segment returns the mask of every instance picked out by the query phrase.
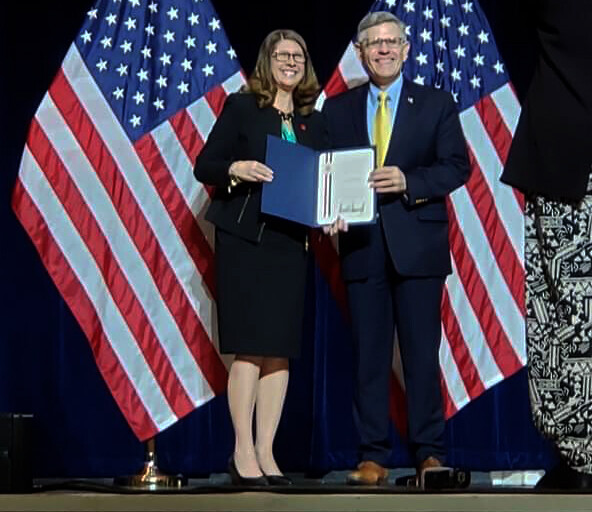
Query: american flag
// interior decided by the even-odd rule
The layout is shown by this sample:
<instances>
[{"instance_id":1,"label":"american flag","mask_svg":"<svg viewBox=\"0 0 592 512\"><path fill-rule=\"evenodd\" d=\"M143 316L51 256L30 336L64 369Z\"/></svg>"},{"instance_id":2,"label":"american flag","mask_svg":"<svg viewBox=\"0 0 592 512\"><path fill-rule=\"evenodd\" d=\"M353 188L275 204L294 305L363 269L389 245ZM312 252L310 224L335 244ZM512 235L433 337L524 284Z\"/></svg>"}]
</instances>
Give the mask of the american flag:
<instances>
[{"instance_id":1,"label":"american flag","mask_svg":"<svg viewBox=\"0 0 592 512\"><path fill-rule=\"evenodd\" d=\"M227 370L217 351L211 229L201 218L211 193L193 178L192 166L227 96L243 83L240 67L212 5L206 0L100 0L88 11L85 21L32 121L13 196L13 208L31 238L43 262L88 339L101 374L134 433L141 441L151 437L225 389Z\"/></svg>"},{"instance_id":2,"label":"american flag","mask_svg":"<svg viewBox=\"0 0 592 512\"><path fill-rule=\"evenodd\" d=\"M499 179L518 119L520 108L485 16L477 2L469 0L388 0L374 2L370 11L390 11L407 24L411 50L404 66L404 77L419 84L442 88L451 92L458 106L462 126L467 142L471 165L471 177L466 185L452 194L448 206L453 274L448 277L442 304L442 340L440 354L445 411L447 418L492 386L513 374L525 364L525 327L523 233L523 197L511 188L500 183ZM366 81L367 77L355 53L354 46L350 43L324 92L331 96ZM343 287L331 261L332 248L326 240L317 243L317 253L323 254L320 263L336 296L343 297ZM399 359L396 350L393 365L393 404L405 403L400 398L404 390ZM403 417L394 413L399 430L405 431Z\"/></svg>"}]
</instances>

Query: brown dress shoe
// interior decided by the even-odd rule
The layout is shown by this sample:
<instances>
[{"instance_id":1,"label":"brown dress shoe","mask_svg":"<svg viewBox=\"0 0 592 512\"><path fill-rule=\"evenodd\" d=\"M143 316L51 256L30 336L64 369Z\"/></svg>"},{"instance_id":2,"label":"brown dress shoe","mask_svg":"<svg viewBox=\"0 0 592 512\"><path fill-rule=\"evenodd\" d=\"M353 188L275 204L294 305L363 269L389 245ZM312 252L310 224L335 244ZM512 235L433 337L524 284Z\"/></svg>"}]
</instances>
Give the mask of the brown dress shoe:
<instances>
[{"instance_id":1,"label":"brown dress shoe","mask_svg":"<svg viewBox=\"0 0 592 512\"><path fill-rule=\"evenodd\" d=\"M347 477L347 483L351 485L379 485L386 481L388 477L388 470L380 465L372 461L363 461L358 465L357 469L349 473Z\"/></svg>"},{"instance_id":2,"label":"brown dress shoe","mask_svg":"<svg viewBox=\"0 0 592 512\"><path fill-rule=\"evenodd\" d=\"M434 457L430 456L421 463L417 469L416 482L417 487L425 488L425 473L431 471L441 471L444 469L441 461Z\"/></svg>"},{"instance_id":3,"label":"brown dress shoe","mask_svg":"<svg viewBox=\"0 0 592 512\"><path fill-rule=\"evenodd\" d=\"M430 456L421 463L418 469L418 474L422 473L423 471L435 468L442 468L443 466L440 460L432 456Z\"/></svg>"}]
</instances>

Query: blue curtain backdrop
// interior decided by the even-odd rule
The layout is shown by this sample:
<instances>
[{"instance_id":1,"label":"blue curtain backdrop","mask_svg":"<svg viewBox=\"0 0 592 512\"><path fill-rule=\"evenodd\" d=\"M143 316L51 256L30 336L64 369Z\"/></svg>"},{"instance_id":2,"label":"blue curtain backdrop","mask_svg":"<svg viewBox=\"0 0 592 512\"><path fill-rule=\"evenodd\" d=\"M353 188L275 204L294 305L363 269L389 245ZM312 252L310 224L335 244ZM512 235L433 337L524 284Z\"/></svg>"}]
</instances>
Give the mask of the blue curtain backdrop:
<instances>
[{"instance_id":1,"label":"blue curtain backdrop","mask_svg":"<svg viewBox=\"0 0 592 512\"><path fill-rule=\"evenodd\" d=\"M132 434L96 369L89 345L43 268L33 247L10 209L10 197L30 120L91 4L91 0L62 1L58 10L52 3L32 9L15 4L12 17L2 17L0 30L3 71L0 83L1 115L0 231L4 240L0 252L1 291L0 296L0 412L24 412L35 414L34 469L35 477L105 477L136 472L143 462L144 446ZM275 445L280 465L288 471L306 471L313 475L354 466L356 439L351 416L351 341L342 318L315 266L311 264L308 307L302 357L293 363L287 402ZM524 370L479 397L447 423L449 463L476 470L541 468L549 466L555 458L551 448L532 427L528 403L526 375ZM361 17L372 2L359 2L345 10L341 1L299 2L299 14L289 17L271 2L237 6L213 1L245 71L251 71L261 39L272 29L287 25L302 33L308 42L320 80L326 82L338 62ZM168 472L198 475L224 471L233 441L225 396L219 396L158 436L157 447L160 467ZM527 1L518 11L512 0L485 0L481 1L520 97L527 87L536 50ZM411 465L404 443L393 431L395 446L392 467Z\"/></svg>"}]
</instances>

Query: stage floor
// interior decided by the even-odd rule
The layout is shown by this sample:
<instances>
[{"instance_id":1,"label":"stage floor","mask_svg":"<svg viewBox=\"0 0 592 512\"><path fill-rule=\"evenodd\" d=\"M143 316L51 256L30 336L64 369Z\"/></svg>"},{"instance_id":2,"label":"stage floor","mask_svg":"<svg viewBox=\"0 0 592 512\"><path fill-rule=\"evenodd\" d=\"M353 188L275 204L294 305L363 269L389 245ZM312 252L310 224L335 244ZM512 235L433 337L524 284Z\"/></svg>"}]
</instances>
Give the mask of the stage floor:
<instances>
[{"instance_id":1,"label":"stage floor","mask_svg":"<svg viewBox=\"0 0 592 512\"><path fill-rule=\"evenodd\" d=\"M592 507L592 498L588 495L567 495L504 493L489 494L485 493L425 494L370 494L308 494L256 492L225 494L193 494L153 495L147 494L129 495L98 493L53 492L22 495L0 495L0 510L15 512L87 512L94 511L125 512L129 511L158 512L223 512L265 512L380 512L481 512L589 512Z\"/></svg>"},{"instance_id":2,"label":"stage floor","mask_svg":"<svg viewBox=\"0 0 592 512\"><path fill-rule=\"evenodd\" d=\"M295 485L284 488L263 488L253 491L230 486L227 475L214 475L208 479L192 479L183 489L147 491L112 486L112 479L92 479L62 481L54 480L36 481L36 491L26 494L0 494L0 512L88 512L92 511L127 512L143 511L148 512L223 512L273 512L382 512L498 512L588 512L592 510L592 494L580 493L559 494L546 491L535 490L529 482L539 477L538 473L517 473L497 474L473 473L471 487L461 491L429 492L393 485L397 474L392 475L388 485L370 488L351 487L344 484L345 472L334 472L319 480L304 479L301 475L292 475Z\"/></svg>"}]
</instances>

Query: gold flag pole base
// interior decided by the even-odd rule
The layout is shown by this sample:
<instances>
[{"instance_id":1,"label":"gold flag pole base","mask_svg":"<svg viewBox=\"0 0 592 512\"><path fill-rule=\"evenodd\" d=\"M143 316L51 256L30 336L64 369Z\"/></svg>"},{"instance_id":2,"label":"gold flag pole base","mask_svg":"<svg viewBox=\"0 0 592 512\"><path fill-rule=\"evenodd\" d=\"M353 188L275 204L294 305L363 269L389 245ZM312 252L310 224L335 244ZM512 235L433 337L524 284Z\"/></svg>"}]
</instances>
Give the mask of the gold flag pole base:
<instances>
[{"instance_id":1,"label":"gold flag pole base","mask_svg":"<svg viewBox=\"0 0 592 512\"><path fill-rule=\"evenodd\" d=\"M156 463L155 442L154 438L147 440L146 449L146 460L143 468L139 474L135 475L114 478L114 484L119 486L145 490L156 490L176 488L180 488L187 485L187 478L181 475L170 475L162 473L158 468Z\"/></svg>"}]
</instances>

